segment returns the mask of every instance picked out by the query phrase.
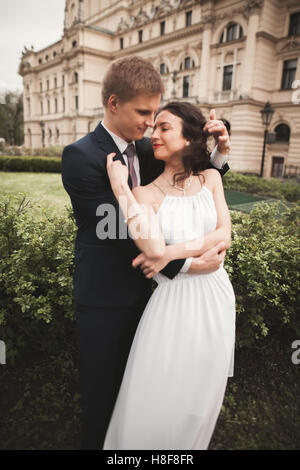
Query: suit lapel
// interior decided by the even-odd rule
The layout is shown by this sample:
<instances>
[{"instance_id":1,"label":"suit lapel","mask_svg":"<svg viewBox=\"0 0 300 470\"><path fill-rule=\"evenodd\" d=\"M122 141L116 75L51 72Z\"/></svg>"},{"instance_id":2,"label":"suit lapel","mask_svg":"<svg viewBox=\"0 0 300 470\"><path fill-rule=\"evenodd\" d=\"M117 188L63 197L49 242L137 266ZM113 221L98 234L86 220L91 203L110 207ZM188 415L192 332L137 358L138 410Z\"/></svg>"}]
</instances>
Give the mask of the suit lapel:
<instances>
[{"instance_id":1,"label":"suit lapel","mask_svg":"<svg viewBox=\"0 0 300 470\"><path fill-rule=\"evenodd\" d=\"M98 144L101 149L108 154L114 152L116 153L116 158L121 161L124 165L126 164L122 155L119 149L110 135L104 128L100 122L94 131L94 133Z\"/></svg>"},{"instance_id":2,"label":"suit lapel","mask_svg":"<svg viewBox=\"0 0 300 470\"><path fill-rule=\"evenodd\" d=\"M120 151L110 134L104 128L100 122L94 131L94 135L96 136L96 140L98 144L102 151L103 151L107 154L115 152L117 154L116 155L115 159L119 160L124 165L126 165L123 156ZM129 174L128 180L128 184L131 190L132 186L132 182Z\"/></svg>"}]
</instances>

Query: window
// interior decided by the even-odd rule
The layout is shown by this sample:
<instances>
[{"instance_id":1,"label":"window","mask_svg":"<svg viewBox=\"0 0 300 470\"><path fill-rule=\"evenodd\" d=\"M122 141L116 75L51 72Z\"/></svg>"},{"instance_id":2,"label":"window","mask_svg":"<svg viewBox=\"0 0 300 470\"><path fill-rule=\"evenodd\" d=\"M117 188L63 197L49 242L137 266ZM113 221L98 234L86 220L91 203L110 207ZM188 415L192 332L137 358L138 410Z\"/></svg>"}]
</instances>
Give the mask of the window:
<instances>
[{"instance_id":1,"label":"window","mask_svg":"<svg viewBox=\"0 0 300 470\"><path fill-rule=\"evenodd\" d=\"M189 91L190 77L188 76L184 76L183 79L183 96L184 98L189 96Z\"/></svg>"},{"instance_id":2,"label":"window","mask_svg":"<svg viewBox=\"0 0 300 470\"><path fill-rule=\"evenodd\" d=\"M284 61L283 66L281 89L284 90L290 89L292 88L292 84L295 79L297 64L297 59L291 59L293 60L288 60Z\"/></svg>"},{"instance_id":3,"label":"window","mask_svg":"<svg viewBox=\"0 0 300 470\"><path fill-rule=\"evenodd\" d=\"M58 102L56 98L55 99L55 113L59 112L58 111Z\"/></svg>"},{"instance_id":4,"label":"window","mask_svg":"<svg viewBox=\"0 0 300 470\"><path fill-rule=\"evenodd\" d=\"M50 83L48 79L47 81L47 89L48 91L50 87Z\"/></svg>"},{"instance_id":5,"label":"window","mask_svg":"<svg viewBox=\"0 0 300 470\"><path fill-rule=\"evenodd\" d=\"M161 63L160 66L160 74L162 75L170 72L169 71L169 70L165 63Z\"/></svg>"},{"instance_id":6,"label":"window","mask_svg":"<svg viewBox=\"0 0 300 470\"><path fill-rule=\"evenodd\" d=\"M237 37L237 32L238 26L235 22L234 24L229 25L227 29L227 41L231 41L236 39Z\"/></svg>"},{"instance_id":7,"label":"window","mask_svg":"<svg viewBox=\"0 0 300 470\"><path fill-rule=\"evenodd\" d=\"M289 36L291 36L300 35L300 12L296 12L298 13L291 14L290 17Z\"/></svg>"},{"instance_id":8,"label":"window","mask_svg":"<svg viewBox=\"0 0 300 470\"><path fill-rule=\"evenodd\" d=\"M75 109L78 110L79 108L79 100L77 94L75 97Z\"/></svg>"},{"instance_id":9,"label":"window","mask_svg":"<svg viewBox=\"0 0 300 470\"><path fill-rule=\"evenodd\" d=\"M62 75L62 86L66 85L65 84L65 77L66 76Z\"/></svg>"},{"instance_id":10,"label":"window","mask_svg":"<svg viewBox=\"0 0 300 470\"><path fill-rule=\"evenodd\" d=\"M48 61L49 57L47 54L45 57L46 61Z\"/></svg>"},{"instance_id":11,"label":"window","mask_svg":"<svg viewBox=\"0 0 300 470\"><path fill-rule=\"evenodd\" d=\"M272 169L271 176L274 177L281 177L283 173L284 159L283 157L273 157L272 160Z\"/></svg>"},{"instance_id":12,"label":"window","mask_svg":"<svg viewBox=\"0 0 300 470\"><path fill-rule=\"evenodd\" d=\"M77 42L75 39L72 43L72 46L73 48L77 46Z\"/></svg>"},{"instance_id":13,"label":"window","mask_svg":"<svg viewBox=\"0 0 300 470\"><path fill-rule=\"evenodd\" d=\"M244 33L243 32L243 28L237 23L229 23L223 31L220 39L220 43L223 43L239 39L239 38L243 37Z\"/></svg>"},{"instance_id":14,"label":"window","mask_svg":"<svg viewBox=\"0 0 300 470\"><path fill-rule=\"evenodd\" d=\"M123 49L124 47L124 38L122 38L124 37L120 38L120 49Z\"/></svg>"},{"instance_id":15,"label":"window","mask_svg":"<svg viewBox=\"0 0 300 470\"><path fill-rule=\"evenodd\" d=\"M40 92L44 91L43 90L42 82L40 82Z\"/></svg>"},{"instance_id":16,"label":"window","mask_svg":"<svg viewBox=\"0 0 300 470\"><path fill-rule=\"evenodd\" d=\"M76 72L74 72L74 78L73 76L74 82L74 83L78 83L78 73Z\"/></svg>"},{"instance_id":17,"label":"window","mask_svg":"<svg viewBox=\"0 0 300 470\"><path fill-rule=\"evenodd\" d=\"M38 63L41 64L42 63L42 59L40 58L39 57Z\"/></svg>"},{"instance_id":18,"label":"window","mask_svg":"<svg viewBox=\"0 0 300 470\"><path fill-rule=\"evenodd\" d=\"M276 138L276 142L289 142L290 136L290 129L288 125L284 124L279 124L275 129Z\"/></svg>"},{"instance_id":19,"label":"window","mask_svg":"<svg viewBox=\"0 0 300 470\"><path fill-rule=\"evenodd\" d=\"M50 114L50 102L51 101L47 100L48 114Z\"/></svg>"},{"instance_id":20,"label":"window","mask_svg":"<svg viewBox=\"0 0 300 470\"><path fill-rule=\"evenodd\" d=\"M186 11L186 27L191 26L192 24L192 11L188 11L187 13Z\"/></svg>"},{"instance_id":21,"label":"window","mask_svg":"<svg viewBox=\"0 0 300 470\"><path fill-rule=\"evenodd\" d=\"M57 54L55 50L53 53L53 57L55 57Z\"/></svg>"},{"instance_id":22,"label":"window","mask_svg":"<svg viewBox=\"0 0 300 470\"><path fill-rule=\"evenodd\" d=\"M233 69L233 65L227 65L229 66L224 66L223 79L223 91L230 90L231 90L232 82Z\"/></svg>"},{"instance_id":23,"label":"window","mask_svg":"<svg viewBox=\"0 0 300 470\"><path fill-rule=\"evenodd\" d=\"M65 97L63 97L63 112L65 112Z\"/></svg>"},{"instance_id":24,"label":"window","mask_svg":"<svg viewBox=\"0 0 300 470\"><path fill-rule=\"evenodd\" d=\"M165 21L162 21L160 24L160 35L164 35L165 33Z\"/></svg>"},{"instance_id":25,"label":"window","mask_svg":"<svg viewBox=\"0 0 300 470\"><path fill-rule=\"evenodd\" d=\"M59 140L59 135L60 137L59 129L56 129L56 138L58 142Z\"/></svg>"},{"instance_id":26,"label":"window","mask_svg":"<svg viewBox=\"0 0 300 470\"><path fill-rule=\"evenodd\" d=\"M195 62L189 56L184 59L180 66L180 70L188 70L194 67L195 67Z\"/></svg>"},{"instance_id":27,"label":"window","mask_svg":"<svg viewBox=\"0 0 300 470\"><path fill-rule=\"evenodd\" d=\"M45 114L44 113L43 108L43 103L41 100L40 104L41 110L41 115Z\"/></svg>"},{"instance_id":28,"label":"window","mask_svg":"<svg viewBox=\"0 0 300 470\"><path fill-rule=\"evenodd\" d=\"M57 88L57 79L58 78L54 77L54 87Z\"/></svg>"},{"instance_id":29,"label":"window","mask_svg":"<svg viewBox=\"0 0 300 470\"><path fill-rule=\"evenodd\" d=\"M143 30L139 30L138 33L139 39L139 43L143 42Z\"/></svg>"}]
</instances>

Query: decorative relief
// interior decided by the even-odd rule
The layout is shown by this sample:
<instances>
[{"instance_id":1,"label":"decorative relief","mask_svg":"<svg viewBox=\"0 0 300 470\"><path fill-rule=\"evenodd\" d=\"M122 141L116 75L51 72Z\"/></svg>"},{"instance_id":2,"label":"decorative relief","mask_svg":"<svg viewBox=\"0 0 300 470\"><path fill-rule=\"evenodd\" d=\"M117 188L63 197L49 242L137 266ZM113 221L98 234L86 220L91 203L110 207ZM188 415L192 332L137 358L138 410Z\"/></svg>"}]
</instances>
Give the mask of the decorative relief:
<instances>
[{"instance_id":1,"label":"decorative relief","mask_svg":"<svg viewBox=\"0 0 300 470\"><path fill-rule=\"evenodd\" d=\"M293 39L287 43L281 48L279 52L285 52L287 51L296 49L300 47L300 41L298 41L294 39Z\"/></svg>"},{"instance_id":2,"label":"decorative relief","mask_svg":"<svg viewBox=\"0 0 300 470\"><path fill-rule=\"evenodd\" d=\"M180 53L180 51L176 50L172 50L172 51L167 54L166 54L168 58L169 59L172 66L173 67L175 61L179 55Z\"/></svg>"},{"instance_id":3,"label":"decorative relief","mask_svg":"<svg viewBox=\"0 0 300 470\"><path fill-rule=\"evenodd\" d=\"M177 8L173 6L172 6L169 0L162 0L159 6L155 8L152 10L153 14L152 18L154 19L158 19L168 15L171 12Z\"/></svg>"}]
</instances>

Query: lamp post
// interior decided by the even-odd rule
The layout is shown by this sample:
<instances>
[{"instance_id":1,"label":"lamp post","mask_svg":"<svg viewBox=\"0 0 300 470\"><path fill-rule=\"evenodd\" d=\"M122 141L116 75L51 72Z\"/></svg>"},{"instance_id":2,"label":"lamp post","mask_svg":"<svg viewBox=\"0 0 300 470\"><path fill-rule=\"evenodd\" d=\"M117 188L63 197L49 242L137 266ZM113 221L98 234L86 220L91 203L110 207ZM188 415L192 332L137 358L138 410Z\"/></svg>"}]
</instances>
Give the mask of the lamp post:
<instances>
[{"instance_id":1,"label":"lamp post","mask_svg":"<svg viewBox=\"0 0 300 470\"><path fill-rule=\"evenodd\" d=\"M260 110L260 111L262 118L263 125L265 129L264 132L264 137L263 150L261 164L260 177L263 177L264 162L265 156L265 150L267 139L268 134L268 130L274 111L274 110L268 101L262 110Z\"/></svg>"}]
</instances>

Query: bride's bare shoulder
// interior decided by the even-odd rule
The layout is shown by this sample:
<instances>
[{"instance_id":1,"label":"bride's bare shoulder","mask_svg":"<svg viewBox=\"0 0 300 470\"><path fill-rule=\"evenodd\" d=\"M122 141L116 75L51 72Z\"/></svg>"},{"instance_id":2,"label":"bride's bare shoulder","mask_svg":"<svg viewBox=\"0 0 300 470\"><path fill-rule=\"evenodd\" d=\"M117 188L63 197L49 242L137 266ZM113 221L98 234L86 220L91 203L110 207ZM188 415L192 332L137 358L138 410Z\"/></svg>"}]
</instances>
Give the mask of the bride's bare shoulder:
<instances>
[{"instance_id":1,"label":"bride's bare shoulder","mask_svg":"<svg viewBox=\"0 0 300 470\"><path fill-rule=\"evenodd\" d=\"M203 183L206 187L212 191L214 191L215 188L221 184L222 184L222 178L219 171L217 169L213 168L209 168L201 172L204 178L203 179Z\"/></svg>"}]
</instances>

